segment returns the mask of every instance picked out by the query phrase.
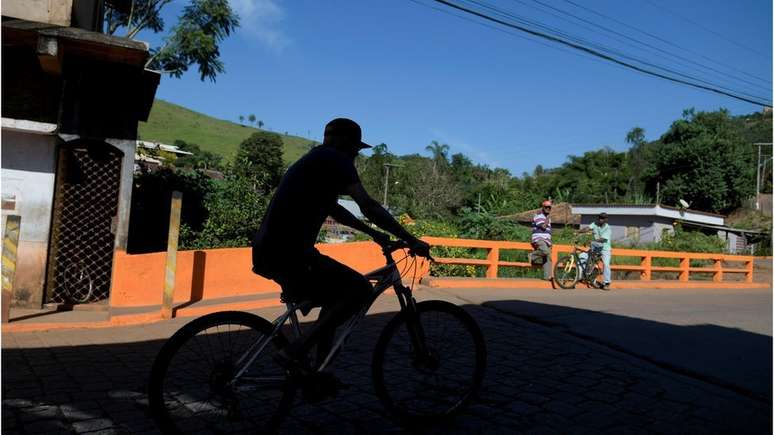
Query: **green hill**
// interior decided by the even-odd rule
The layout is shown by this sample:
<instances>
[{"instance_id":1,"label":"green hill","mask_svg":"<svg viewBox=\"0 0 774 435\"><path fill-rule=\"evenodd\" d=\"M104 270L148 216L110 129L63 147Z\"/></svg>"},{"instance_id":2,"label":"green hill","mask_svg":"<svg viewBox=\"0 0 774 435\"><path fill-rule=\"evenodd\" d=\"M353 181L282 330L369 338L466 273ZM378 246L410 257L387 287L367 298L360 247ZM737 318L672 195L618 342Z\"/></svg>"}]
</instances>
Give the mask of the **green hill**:
<instances>
[{"instance_id":1,"label":"green hill","mask_svg":"<svg viewBox=\"0 0 774 435\"><path fill-rule=\"evenodd\" d=\"M190 143L195 143L203 150L213 152L223 156L227 160L231 160L236 153L239 145L243 140L259 129L211 117L162 100L156 99L147 122L141 122L139 126L139 135L141 140L155 141L171 145L177 139ZM312 141L298 136L281 135L284 145L284 158L287 164L293 162L308 150Z\"/></svg>"}]
</instances>

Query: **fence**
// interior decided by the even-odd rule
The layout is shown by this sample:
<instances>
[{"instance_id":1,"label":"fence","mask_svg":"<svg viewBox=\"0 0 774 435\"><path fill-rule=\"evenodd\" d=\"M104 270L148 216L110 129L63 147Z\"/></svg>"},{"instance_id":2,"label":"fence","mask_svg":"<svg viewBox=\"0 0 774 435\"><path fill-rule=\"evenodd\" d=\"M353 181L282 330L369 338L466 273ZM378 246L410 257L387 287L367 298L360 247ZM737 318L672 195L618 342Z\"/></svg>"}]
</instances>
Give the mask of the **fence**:
<instances>
[{"instance_id":1,"label":"fence","mask_svg":"<svg viewBox=\"0 0 774 435\"><path fill-rule=\"evenodd\" d=\"M753 269L754 257L722 254L660 251L613 248L612 252L613 260L623 257L639 259L639 264L611 264L611 271L632 272L639 272L640 280L651 281L654 273L677 273L679 281L689 281L692 274L711 274L713 282L724 282L727 274L744 274L744 282L753 283ZM504 250L524 251L529 252L533 250L532 246L525 242L493 241L465 239L455 239L432 237L422 238L433 246L463 248L486 250L486 259L476 258L436 258L437 264L480 266L486 267L485 278L497 278L500 267L532 268L530 262L506 261L500 260L500 252ZM552 261L555 265L560 253L572 251L573 247L569 245L554 245L552 252ZM730 268L724 266L724 262L744 263L744 268ZM703 264L697 266L691 263L711 263L711 268ZM660 265L669 262L679 263L675 266Z\"/></svg>"}]
</instances>

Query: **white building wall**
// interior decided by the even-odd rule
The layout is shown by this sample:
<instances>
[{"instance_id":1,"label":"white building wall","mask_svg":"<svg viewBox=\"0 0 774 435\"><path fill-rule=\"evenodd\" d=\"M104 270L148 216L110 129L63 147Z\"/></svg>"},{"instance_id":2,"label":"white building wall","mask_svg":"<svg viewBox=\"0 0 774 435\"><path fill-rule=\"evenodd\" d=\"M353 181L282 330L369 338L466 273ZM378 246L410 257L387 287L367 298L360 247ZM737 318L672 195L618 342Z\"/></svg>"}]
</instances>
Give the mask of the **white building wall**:
<instances>
[{"instance_id":1,"label":"white building wall","mask_svg":"<svg viewBox=\"0 0 774 435\"><path fill-rule=\"evenodd\" d=\"M53 135L15 131L2 128L2 164L0 186L3 203L2 214L3 218L2 229L4 235L6 216L10 214L21 216L21 228L14 288L14 304L29 306L39 306L42 302L45 281L48 246L50 236L56 165L55 152L59 139Z\"/></svg>"}]
</instances>

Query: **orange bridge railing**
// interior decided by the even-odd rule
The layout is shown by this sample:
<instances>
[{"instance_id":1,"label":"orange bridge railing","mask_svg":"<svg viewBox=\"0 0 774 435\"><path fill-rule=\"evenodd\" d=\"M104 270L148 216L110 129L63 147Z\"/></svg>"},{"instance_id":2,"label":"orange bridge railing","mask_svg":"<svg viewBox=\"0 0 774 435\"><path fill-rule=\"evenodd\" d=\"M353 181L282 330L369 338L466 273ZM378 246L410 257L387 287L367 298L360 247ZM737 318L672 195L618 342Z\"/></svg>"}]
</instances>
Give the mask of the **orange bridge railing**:
<instances>
[{"instance_id":1,"label":"orange bridge railing","mask_svg":"<svg viewBox=\"0 0 774 435\"><path fill-rule=\"evenodd\" d=\"M611 271L639 272L640 280L651 281L654 273L665 272L677 273L679 281L689 281L692 273L712 274L712 282L723 282L728 274L744 274L744 282L753 283L754 257L724 254L662 251L612 248L613 261L618 257L639 258L639 264L611 264ZM482 249L487 251L486 259L452 257L436 258L438 264L483 266L486 270L485 277L497 279L500 267L532 268L530 262L504 261L500 260L501 251L506 250L531 252L533 249L529 242L496 241L431 237L422 238L433 246ZM555 265L560 253L572 251L573 247L569 245L554 245L552 252L552 261ZM676 263L680 261L678 266L657 265L668 261L659 261L659 259L669 259ZM743 263L743 267L730 268L723 265L730 262ZM691 261L712 264L710 265L692 266Z\"/></svg>"}]
</instances>

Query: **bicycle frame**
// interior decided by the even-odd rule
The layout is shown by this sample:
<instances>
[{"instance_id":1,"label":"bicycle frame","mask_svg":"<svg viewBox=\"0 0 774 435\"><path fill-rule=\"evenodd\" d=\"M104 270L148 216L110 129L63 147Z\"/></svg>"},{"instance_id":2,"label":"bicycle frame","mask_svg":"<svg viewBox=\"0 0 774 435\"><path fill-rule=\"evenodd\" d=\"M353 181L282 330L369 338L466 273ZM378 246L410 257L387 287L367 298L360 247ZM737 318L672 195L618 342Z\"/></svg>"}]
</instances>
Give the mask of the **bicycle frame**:
<instances>
[{"instance_id":1,"label":"bicycle frame","mask_svg":"<svg viewBox=\"0 0 774 435\"><path fill-rule=\"evenodd\" d=\"M391 253L384 252L387 265L363 275L370 281L376 281L369 302L358 312L347 320L341 327L341 331L338 338L322 363L317 369L318 373L325 369L351 333L362 319L379 296L390 287L394 287L397 296L401 307L401 311L413 310L415 302L412 296L412 290L403 285L401 275ZM286 303L287 308L285 312L275 319L272 323L273 329L271 334L256 341L237 361L238 368L243 362L247 361L239 370L229 384L235 383L253 363L273 338L277 335L284 324L289 320L295 337L299 337L302 333L297 313L298 310L310 309L315 306L312 302L307 301L299 303ZM421 348L421 343L414 343L416 347ZM421 331L417 331L422 336Z\"/></svg>"}]
</instances>

